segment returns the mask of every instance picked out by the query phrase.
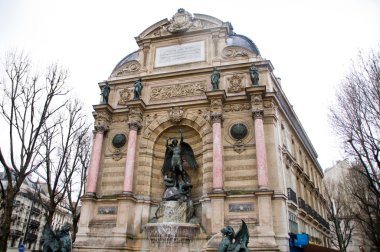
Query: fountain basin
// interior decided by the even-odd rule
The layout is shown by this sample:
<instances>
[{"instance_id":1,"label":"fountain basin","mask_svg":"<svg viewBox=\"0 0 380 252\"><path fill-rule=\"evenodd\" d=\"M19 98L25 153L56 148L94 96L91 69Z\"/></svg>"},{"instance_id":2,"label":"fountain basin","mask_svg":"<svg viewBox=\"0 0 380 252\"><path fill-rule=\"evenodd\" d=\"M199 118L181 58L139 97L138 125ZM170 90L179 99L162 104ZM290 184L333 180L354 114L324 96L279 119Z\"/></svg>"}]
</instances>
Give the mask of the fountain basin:
<instances>
[{"instance_id":1,"label":"fountain basin","mask_svg":"<svg viewBox=\"0 0 380 252\"><path fill-rule=\"evenodd\" d=\"M200 229L200 224L183 223L165 222L163 223L149 223L144 226L145 231L147 239L152 243L167 244L172 244L178 242L188 241L192 239L199 233Z\"/></svg>"}]
</instances>

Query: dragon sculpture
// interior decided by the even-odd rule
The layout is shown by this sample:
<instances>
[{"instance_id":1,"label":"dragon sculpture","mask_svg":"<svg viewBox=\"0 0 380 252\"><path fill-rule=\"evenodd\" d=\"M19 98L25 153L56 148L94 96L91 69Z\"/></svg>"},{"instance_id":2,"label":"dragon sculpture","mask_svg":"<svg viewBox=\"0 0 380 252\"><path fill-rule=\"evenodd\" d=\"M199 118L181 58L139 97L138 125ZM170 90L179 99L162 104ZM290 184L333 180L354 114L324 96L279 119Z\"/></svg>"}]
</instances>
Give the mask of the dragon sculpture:
<instances>
[{"instance_id":1,"label":"dragon sculpture","mask_svg":"<svg viewBox=\"0 0 380 252\"><path fill-rule=\"evenodd\" d=\"M245 222L242 219L242 225L240 229L237 233L236 236L234 230L231 226L227 226L220 230L223 236L223 238L218 248L218 252L249 252L248 246L249 240L249 235L248 228Z\"/></svg>"}]
</instances>

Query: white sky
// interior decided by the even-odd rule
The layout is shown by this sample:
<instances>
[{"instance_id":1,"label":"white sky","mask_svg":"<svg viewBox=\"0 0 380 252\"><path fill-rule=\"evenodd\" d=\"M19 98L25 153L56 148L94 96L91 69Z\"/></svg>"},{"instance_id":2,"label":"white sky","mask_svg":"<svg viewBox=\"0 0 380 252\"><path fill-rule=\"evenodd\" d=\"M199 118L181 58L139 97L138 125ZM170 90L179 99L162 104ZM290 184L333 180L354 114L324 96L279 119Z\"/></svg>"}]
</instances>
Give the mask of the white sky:
<instances>
[{"instance_id":1,"label":"white sky","mask_svg":"<svg viewBox=\"0 0 380 252\"><path fill-rule=\"evenodd\" d=\"M295 1L274 0L258 1L248 0L220 1L192 0L161 1L147 0L142 1L112 0L107 1L87 0L0 0L0 58L11 49L23 50L29 54L36 65L42 68L49 63L58 62L69 69L70 75L69 81L76 95L80 97L90 112L93 104L98 104L100 92L97 83L108 78L115 65L125 56L138 48L134 38L151 25L165 18L171 19L179 7L193 13L199 13L213 16L223 21L231 21L235 32L251 38L257 45L263 58L270 59L275 68L275 74L282 79L282 86L319 156L318 160L324 169L330 167L333 162L342 158L342 154L327 121L328 105L332 104L336 87L342 79L350 64L350 59L355 58L359 49L380 48L380 0L343 0Z\"/></svg>"}]
</instances>

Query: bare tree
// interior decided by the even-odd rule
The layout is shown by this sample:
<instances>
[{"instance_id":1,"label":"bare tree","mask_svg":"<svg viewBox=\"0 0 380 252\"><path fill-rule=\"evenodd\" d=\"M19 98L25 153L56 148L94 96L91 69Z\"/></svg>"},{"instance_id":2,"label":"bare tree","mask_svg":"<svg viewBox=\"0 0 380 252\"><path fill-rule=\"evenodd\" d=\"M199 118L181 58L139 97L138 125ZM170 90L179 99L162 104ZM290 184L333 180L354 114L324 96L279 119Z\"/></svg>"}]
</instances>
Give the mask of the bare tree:
<instances>
[{"instance_id":1,"label":"bare tree","mask_svg":"<svg viewBox=\"0 0 380 252\"><path fill-rule=\"evenodd\" d=\"M354 194L358 209L364 209L356 216L360 222L365 220L359 216L366 208L370 214L376 213L380 206L378 202L380 197L380 51L367 54L359 53L357 60L353 62L352 66L349 73L342 82L339 90L336 95L336 105L330 109L331 123L335 131L342 140L346 153L350 159L358 162L360 169L356 169L355 175L361 175L359 178L367 180L365 184L369 194L376 198L377 205L368 204L367 199L359 198L367 195ZM377 232L377 237L380 237L380 228L370 227L367 224L362 226ZM369 225L380 225L375 222L369 223ZM380 242L375 245L380 251Z\"/></svg>"},{"instance_id":2,"label":"bare tree","mask_svg":"<svg viewBox=\"0 0 380 252\"><path fill-rule=\"evenodd\" d=\"M45 179L49 199L46 205L46 219L47 223L51 224L55 212L58 205L61 204L65 207L69 207L69 203L66 199L68 194L71 197L76 187L71 186L77 179L72 176L82 173L86 168L82 162L85 158L88 142L88 136L89 126L86 121L86 117L78 100L72 102L68 102L62 111L55 124L47 127L41 140L42 144L40 155L45 161L42 165L44 172L43 178Z\"/></svg>"},{"instance_id":3,"label":"bare tree","mask_svg":"<svg viewBox=\"0 0 380 252\"><path fill-rule=\"evenodd\" d=\"M0 143L0 161L4 169L6 175L7 181L6 187L1 192L4 199L4 207L3 218L0 219L0 251L6 251L7 247L7 241L10 233L11 217L13 209L13 202L25 178L39 168L45 161L39 154L42 144L42 136L55 124L48 121L54 121L54 117L65 105L67 101L60 101L59 96L66 95L68 91L65 87L65 82L67 78L67 71L62 69L55 64L51 65L45 74L44 78L39 78L37 74L33 74L32 72L30 59L22 53L13 52L7 55L3 71L1 72L0 109L3 121L6 126L1 129L7 129L8 138Z\"/></svg>"},{"instance_id":4,"label":"bare tree","mask_svg":"<svg viewBox=\"0 0 380 252\"><path fill-rule=\"evenodd\" d=\"M331 239L332 245L339 249L342 252L346 252L350 241L351 241L352 235L355 228L355 220L350 209L350 197L344 193L345 191L345 186L342 178L341 180L335 181L328 179L324 181L325 192L326 194L328 219L331 225Z\"/></svg>"},{"instance_id":5,"label":"bare tree","mask_svg":"<svg viewBox=\"0 0 380 252\"><path fill-rule=\"evenodd\" d=\"M91 142L92 140L89 134L82 134L83 138L78 138L78 143L79 149L78 147L77 157L79 158L79 162L78 166L73 175L74 179L70 180L66 185L67 189L66 188L67 193L68 205L72 218L73 229L72 236L72 243L74 243L76 239L76 235L78 231L78 225L80 217L80 207L79 209L80 198L83 194L86 186L87 170L90 158L91 146ZM79 145L79 141L82 143Z\"/></svg>"},{"instance_id":6,"label":"bare tree","mask_svg":"<svg viewBox=\"0 0 380 252\"><path fill-rule=\"evenodd\" d=\"M350 205L350 209L357 222L362 233L364 238L366 238L362 240L368 241L366 245L376 247L376 251L380 251L380 199L372 190L367 178L363 172L363 168L359 165L351 167L349 175L345 180L346 189L348 193L351 197Z\"/></svg>"}]
</instances>

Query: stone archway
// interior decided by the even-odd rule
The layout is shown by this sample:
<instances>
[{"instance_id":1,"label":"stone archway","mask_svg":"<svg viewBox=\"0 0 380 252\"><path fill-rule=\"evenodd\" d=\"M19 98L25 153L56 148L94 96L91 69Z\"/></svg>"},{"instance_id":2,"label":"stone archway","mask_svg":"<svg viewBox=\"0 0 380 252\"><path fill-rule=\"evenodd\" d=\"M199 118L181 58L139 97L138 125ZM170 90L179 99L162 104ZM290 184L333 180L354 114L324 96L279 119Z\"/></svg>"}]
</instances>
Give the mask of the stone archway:
<instances>
[{"instance_id":1,"label":"stone archway","mask_svg":"<svg viewBox=\"0 0 380 252\"><path fill-rule=\"evenodd\" d=\"M185 168L188 171L194 185L193 192L193 196L198 200L209 191L212 189L212 129L209 123L200 115L196 113L186 113L179 124L174 124L170 119L168 115L161 115L151 122L142 133L140 145L138 170L135 181L135 190L136 194L146 196L154 203L161 201L162 194L164 187L161 171L165 153L165 146L167 137L179 137L178 126L183 129L185 141L189 143L194 150L199 167L198 171L192 171L186 165Z\"/></svg>"}]
</instances>

